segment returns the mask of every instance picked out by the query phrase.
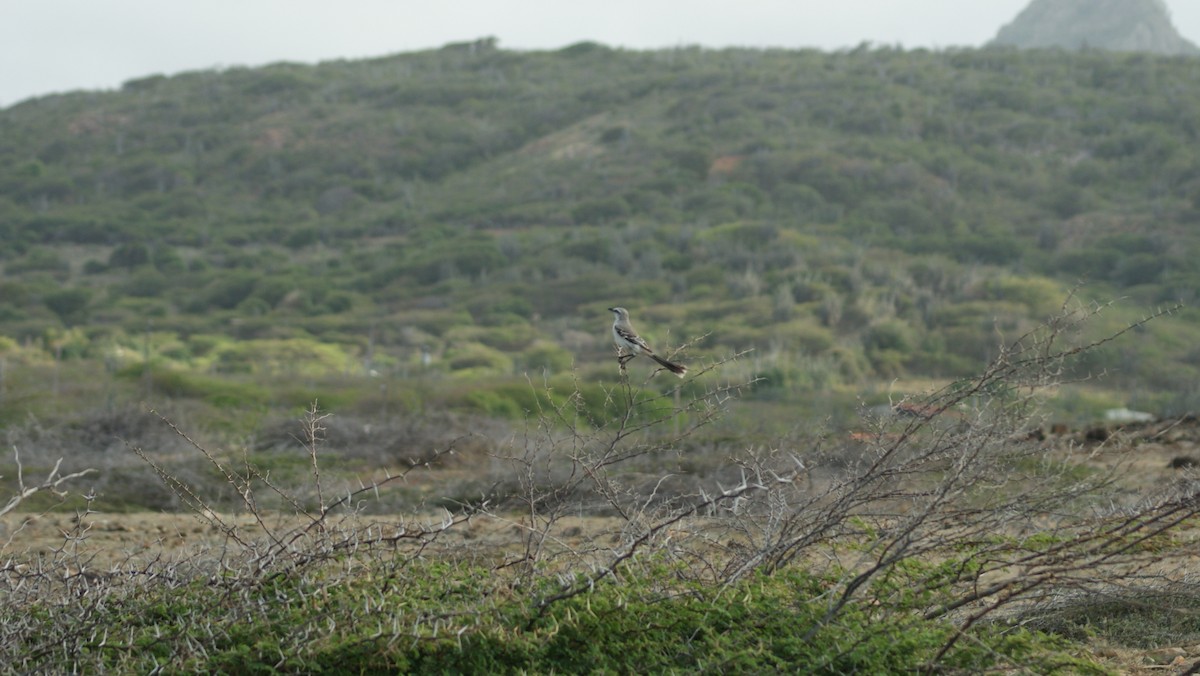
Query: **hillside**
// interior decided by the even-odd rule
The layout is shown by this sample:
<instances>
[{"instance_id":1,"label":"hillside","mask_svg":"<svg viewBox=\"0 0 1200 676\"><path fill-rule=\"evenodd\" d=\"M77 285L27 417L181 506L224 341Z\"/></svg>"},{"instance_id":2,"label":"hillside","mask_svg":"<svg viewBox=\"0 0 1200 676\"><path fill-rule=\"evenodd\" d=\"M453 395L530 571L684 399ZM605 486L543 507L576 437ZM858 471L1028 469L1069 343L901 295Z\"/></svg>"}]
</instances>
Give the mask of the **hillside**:
<instances>
[{"instance_id":1,"label":"hillside","mask_svg":"<svg viewBox=\"0 0 1200 676\"><path fill-rule=\"evenodd\" d=\"M71 372L156 386L159 393L227 402L303 402L312 389L284 395L270 389L289 376L308 382L322 374L386 378L396 391L417 392L412 379L438 383L439 404L517 416L525 404L487 389L577 369L588 381L612 378L606 307L618 302L632 309L643 332L662 345L706 335L683 359L699 361L753 348L740 369L763 378L750 400L768 404L847 407L882 394L897 377L914 383L973 373L1006 340L1050 317L1081 279L1083 299L1125 298L1095 329L1107 333L1161 305L1191 301L1200 285L1200 90L1194 61L1138 55L860 49L843 52L676 49L633 53L584 42L555 52L512 52L485 41L364 61L196 72L134 80L117 92L68 94L31 100L0 111L0 348L10 366L7 386L36 409L42 375L22 381L16 367L74 363ZM1197 377L1196 316L1187 310L1149 326L1140 339L1099 351L1078 375L1106 373L1096 405L1189 410ZM231 395L217 381L245 380Z\"/></svg>"}]
</instances>

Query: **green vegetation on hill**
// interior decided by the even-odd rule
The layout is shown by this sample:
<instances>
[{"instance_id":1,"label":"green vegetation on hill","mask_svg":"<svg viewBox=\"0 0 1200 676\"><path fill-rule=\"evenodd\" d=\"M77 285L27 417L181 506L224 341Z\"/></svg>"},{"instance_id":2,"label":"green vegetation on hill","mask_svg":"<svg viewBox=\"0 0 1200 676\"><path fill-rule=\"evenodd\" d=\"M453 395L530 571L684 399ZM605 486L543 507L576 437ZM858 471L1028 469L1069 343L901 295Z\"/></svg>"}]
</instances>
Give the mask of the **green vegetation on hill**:
<instances>
[{"instance_id":1,"label":"green vegetation on hill","mask_svg":"<svg viewBox=\"0 0 1200 676\"><path fill-rule=\"evenodd\" d=\"M119 92L70 94L31 100L0 111L0 352L14 381L16 366L94 360L113 376L156 373L163 392L226 403L286 399L262 390L273 382L345 374L438 381L443 400L494 413L516 413L521 405L494 392L464 394L461 382L501 391L522 374L612 373L604 307L621 301L659 345L707 335L687 356L692 360L754 348L744 367L765 377L749 401L797 402L815 393L848 400L896 378L945 379L971 373L1010 338L1050 316L1080 279L1089 298L1127 297L1098 331L1108 332L1158 305L1194 301L1200 280L1200 78L1194 59L1096 53L858 49L845 52L675 49L633 53L586 42L552 52L511 52L485 41L371 60L201 72L130 80ZM1120 393L1112 403L1180 410L1192 407L1200 323L1186 311L1150 327L1136 343L1098 350L1080 374L1109 372L1098 385ZM244 382L233 400L214 395L220 381Z\"/></svg>"}]
</instances>

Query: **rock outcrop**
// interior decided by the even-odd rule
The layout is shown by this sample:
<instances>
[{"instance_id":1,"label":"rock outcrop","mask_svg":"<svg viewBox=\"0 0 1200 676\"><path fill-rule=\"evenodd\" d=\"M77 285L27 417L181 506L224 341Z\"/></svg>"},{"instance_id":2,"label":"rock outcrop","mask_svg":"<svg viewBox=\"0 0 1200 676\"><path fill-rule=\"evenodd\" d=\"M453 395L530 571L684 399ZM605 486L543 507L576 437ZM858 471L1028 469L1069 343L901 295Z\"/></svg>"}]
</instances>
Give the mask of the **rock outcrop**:
<instances>
[{"instance_id":1,"label":"rock outcrop","mask_svg":"<svg viewBox=\"0 0 1200 676\"><path fill-rule=\"evenodd\" d=\"M1180 35L1172 23L1169 11L1162 0L1033 0L1012 22L1002 27L991 44L1016 46L1023 48L1061 48L1074 50L1087 48L1131 52L1144 52L1168 55L1200 55L1200 48Z\"/></svg>"}]
</instances>

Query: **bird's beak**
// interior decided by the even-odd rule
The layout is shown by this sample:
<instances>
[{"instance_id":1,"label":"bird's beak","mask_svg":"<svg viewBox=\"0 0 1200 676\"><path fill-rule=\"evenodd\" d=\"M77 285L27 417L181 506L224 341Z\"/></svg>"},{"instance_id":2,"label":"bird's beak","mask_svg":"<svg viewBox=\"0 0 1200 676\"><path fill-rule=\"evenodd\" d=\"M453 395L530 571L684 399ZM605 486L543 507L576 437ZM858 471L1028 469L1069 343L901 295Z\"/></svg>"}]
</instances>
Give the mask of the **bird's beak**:
<instances>
[{"instance_id":1,"label":"bird's beak","mask_svg":"<svg viewBox=\"0 0 1200 676\"><path fill-rule=\"evenodd\" d=\"M615 309L610 307L610 308L607 309L611 312L615 312Z\"/></svg>"}]
</instances>

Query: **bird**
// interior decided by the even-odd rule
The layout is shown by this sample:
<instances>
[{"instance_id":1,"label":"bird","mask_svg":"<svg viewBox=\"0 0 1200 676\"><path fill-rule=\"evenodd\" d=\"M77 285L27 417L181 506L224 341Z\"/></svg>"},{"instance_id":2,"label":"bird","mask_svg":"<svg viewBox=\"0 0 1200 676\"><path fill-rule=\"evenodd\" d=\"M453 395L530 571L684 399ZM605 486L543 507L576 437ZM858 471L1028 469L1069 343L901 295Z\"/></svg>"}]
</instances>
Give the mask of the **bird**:
<instances>
[{"instance_id":1,"label":"bird","mask_svg":"<svg viewBox=\"0 0 1200 676\"><path fill-rule=\"evenodd\" d=\"M620 358L623 370L625 362L640 354L644 354L672 373L681 378L687 373L687 367L670 361L657 355L644 339L639 336L630 321L628 311L622 307L607 308L615 315L612 330L613 339L619 350L629 353Z\"/></svg>"}]
</instances>

